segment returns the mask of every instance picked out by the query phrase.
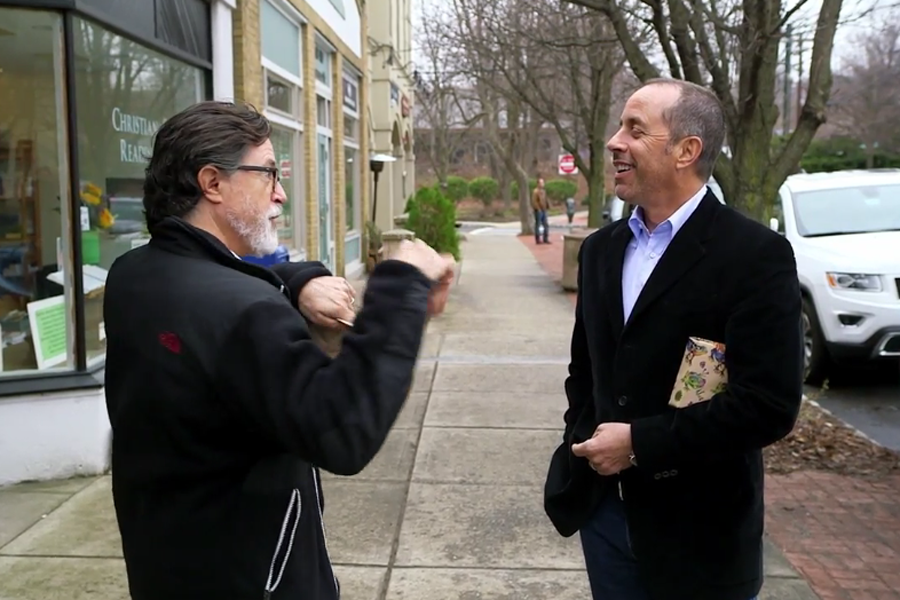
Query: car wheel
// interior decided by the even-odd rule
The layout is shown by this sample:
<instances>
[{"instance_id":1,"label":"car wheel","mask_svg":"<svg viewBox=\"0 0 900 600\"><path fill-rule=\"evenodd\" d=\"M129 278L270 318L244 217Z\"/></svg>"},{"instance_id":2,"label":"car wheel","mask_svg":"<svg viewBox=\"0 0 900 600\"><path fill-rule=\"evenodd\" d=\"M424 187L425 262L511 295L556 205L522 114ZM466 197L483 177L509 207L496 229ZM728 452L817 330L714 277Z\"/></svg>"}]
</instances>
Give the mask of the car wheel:
<instances>
[{"instance_id":1,"label":"car wheel","mask_svg":"<svg viewBox=\"0 0 900 600\"><path fill-rule=\"evenodd\" d=\"M814 306L808 299L803 300L801 319L802 323L804 362L804 381L809 385L820 386L825 380L830 363L824 339Z\"/></svg>"}]
</instances>

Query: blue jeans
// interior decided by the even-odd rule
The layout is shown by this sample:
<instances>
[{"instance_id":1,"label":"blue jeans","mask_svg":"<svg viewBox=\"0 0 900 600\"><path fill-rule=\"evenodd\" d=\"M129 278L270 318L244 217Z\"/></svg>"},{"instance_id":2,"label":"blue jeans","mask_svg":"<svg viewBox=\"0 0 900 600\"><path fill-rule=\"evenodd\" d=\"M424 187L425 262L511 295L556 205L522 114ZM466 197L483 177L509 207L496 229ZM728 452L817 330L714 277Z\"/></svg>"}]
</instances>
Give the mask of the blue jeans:
<instances>
[{"instance_id":1,"label":"blue jeans","mask_svg":"<svg viewBox=\"0 0 900 600\"><path fill-rule=\"evenodd\" d=\"M641 582L637 561L631 549L623 504L616 490L610 490L603 502L589 523L579 531L593 600L649 600L649 595Z\"/></svg>"},{"instance_id":2,"label":"blue jeans","mask_svg":"<svg viewBox=\"0 0 900 600\"><path fill-rule=\"evenodd\" d=\"M535 224L535 238L537 243L541 243L540 234L540 226L543 225L543 243L548 243L549 229L547 217L547 212L544 210L534 210Z\"/></svg>"}]
</instances>

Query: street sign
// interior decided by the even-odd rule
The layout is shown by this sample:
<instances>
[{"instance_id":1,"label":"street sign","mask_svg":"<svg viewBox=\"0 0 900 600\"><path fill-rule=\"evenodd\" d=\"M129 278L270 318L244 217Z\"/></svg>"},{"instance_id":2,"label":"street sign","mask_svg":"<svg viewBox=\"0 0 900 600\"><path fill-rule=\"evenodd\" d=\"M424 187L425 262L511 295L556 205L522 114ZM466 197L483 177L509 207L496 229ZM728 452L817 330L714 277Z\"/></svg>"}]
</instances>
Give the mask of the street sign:
<instances>
[{"instance_id":1,"label":"street sign","mask_svg":"<svg viewBox=\"0 0 900 600\"><path fill-rule=\"evenodd\" d=\"M291 178L292 174L292 161L288 159L282 159L280 163L280 177L283 179L287 179Z\"/></svg>"},{"instance_id":2,"label":"street sign","mask_svg":"<svg viewBox=\"0 0 900 600\"><path fill-rule=\"evenodd\" d=\"M559 156L558 165L558 173L561 175L574 175L578 173L578 169L577 169L574 156L570 154L563 154Z\"/></svg>"}]
</instances>

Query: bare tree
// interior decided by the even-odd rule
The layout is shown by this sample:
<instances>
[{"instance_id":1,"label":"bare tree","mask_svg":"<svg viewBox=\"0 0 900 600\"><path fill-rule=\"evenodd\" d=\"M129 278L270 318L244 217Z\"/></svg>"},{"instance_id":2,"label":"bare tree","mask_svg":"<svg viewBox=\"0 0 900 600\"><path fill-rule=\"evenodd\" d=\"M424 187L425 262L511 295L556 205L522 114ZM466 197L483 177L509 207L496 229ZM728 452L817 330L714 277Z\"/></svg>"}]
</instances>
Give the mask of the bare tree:
<instances>
[{"instance_id":1,"label":"bare tree","mask_svg":"<svg viewBox=\"0 0 900 600\"><path fill-rule=\"evenodd\" d=\"M440 45L446 53L442 58L445 71L451 70L457 74L454 104L465 122L478 122L496 160L517 184L520 223L522 232L528 234L533 232L529 188L529 175L535 161L535 152L538 136L543 120L528 105L495 84L494 79L498 77L498 61L504 63L508 73L516 73L513 60L509 57L503 58L500 47L488 48L482 44L475 44L472 40L484 40L486 28L483 11L473 11L455 0L450 3L435 3L430 8L427 19L430 23L431 42ZM514 75L523 86L526 82L525 75L520 72ZM482 8L490 6L489 0L482 0ZM489 56L490 52L499 56Z\"/></svg>"},{"instance_id":2,"label":"bare tree","mask_svg":"<svg viewBox=\"0 0 900 600\"><path fill-rule=\"evenodd\" d=\"M420 56L424 59L424 64L417 71L417 98L414 120L414 130L420 138L416 140L416 147L425 157L440 183L445 183L450 172L451 158L466 142L466 132L472 123L464 118L464 110L460 107L457 89L464 80L450 59L450 52L443 44L438 21L427 15L417 32L416 40Z\"/></svg>"},{"instance_id":3,"label":"bare tree","mask_svg":"<svg viewBox=\"0 0 900 600\"><path fill-rule=\"evenodd\" d=\"M554 128L564 149L575 157L576 166L589 184L589 226L600 226L604 195L605 147L612 83L625 62L608 19L598 12L549 0L492 1L488 0L454 0L455 16L462 25L458 42L481 62L479 82L510 102L525 106L541 121Z\"/></svg>"},{"instance_id":4,"label":"bare tree","mask_svg":"<svg viewBox=\"0 0 900 600\"><path fill-rule=\"evenodd\" d=\"M832 83L831 60L834 39L842 7L842 0L822 0L812 37L813 41L808 91L793 133L777 153L772 152L773 129L778 116L776 97L778 62L784 27L805 6L806 0L788 7L780 0L644 0L635 11L626 10L618 0L565 0L598 11L608 17L634 74L642 81L661 76L661 69L654 64L651 53L643 51L634 31L634 20L643 21L651 26L657 52L661 50L669 75L711 87L723 104L726 114L728 151L717 164L714 174L730 204L757 218L765 217L783 181L794 171L819 126L823 123Z\"/></svg>"},{"instance_id":5,"label":"bare tree","mask_svg":"<svg viewBox=\"0 0 900 600\"><path fill-rule=\"evenodd\" d=\"M890 151L900 149L900 14L893 14L882 20L882 25L857 36L853 44L860 50L836 76L835 93L832 104L833 122L839 130L861 141L865 147L868 167L873 167L874 156L879 149Z\"/></svg>"}]
</instances>

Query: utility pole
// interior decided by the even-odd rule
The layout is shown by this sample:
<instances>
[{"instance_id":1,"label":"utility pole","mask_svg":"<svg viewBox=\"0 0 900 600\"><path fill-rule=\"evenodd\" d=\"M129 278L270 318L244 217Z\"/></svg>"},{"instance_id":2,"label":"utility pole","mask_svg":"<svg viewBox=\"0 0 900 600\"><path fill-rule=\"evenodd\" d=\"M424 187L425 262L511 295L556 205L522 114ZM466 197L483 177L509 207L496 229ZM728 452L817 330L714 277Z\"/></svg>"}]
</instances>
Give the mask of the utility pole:
<instances>
[{"instance_id":1,"label":"utility pole","mask_svg":"<svg viewBox=\"0 0 900 600\"><path fill-rule=\"evenodd\" d=\"M784 72L783 95L782 133L786 136L789 133L791 88L790 82L791 64L791 59L792 25L788 24L786 28L785 33L785 50L784 54L785 58Z\"/></svg>"}]
</instances>

